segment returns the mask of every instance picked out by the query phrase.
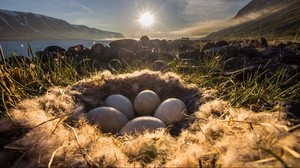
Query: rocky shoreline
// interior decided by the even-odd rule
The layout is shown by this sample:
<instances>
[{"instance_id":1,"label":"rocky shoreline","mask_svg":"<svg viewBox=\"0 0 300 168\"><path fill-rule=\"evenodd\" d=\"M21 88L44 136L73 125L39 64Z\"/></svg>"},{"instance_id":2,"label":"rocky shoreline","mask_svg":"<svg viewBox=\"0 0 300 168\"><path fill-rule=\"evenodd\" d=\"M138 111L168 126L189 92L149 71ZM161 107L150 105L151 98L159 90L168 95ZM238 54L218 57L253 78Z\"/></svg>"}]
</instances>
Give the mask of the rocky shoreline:
<instances>
[{"instance_id":1,"label":"rocky shoreline","mask_svg":"<svg viewBox=\"0 0 300 168\"><path fill-rule=\"evenodd\" d=\"M110 63L116 68L124 67L126 65L131 65L140 66L151 63L153 70L164 70L168 68L167 63L176 60L184 62L183 70L186 69L200 68L194 64L204 59L216 59L222 65L222 69L218 73L226 76L237 74L238 79L244 76L249 76L259 72L266 72L265 75L272 76L277 70L285 69L288 78L295 75L299 72L300 56L300 43L297 43L289 41L285 42L281 41L273 41L269 42L264 38L256 40L232 41L220 40L222 41L192 40L185 38L174 40L167 40L151 39L146 36L142 36L139 41L132 39L125 39L112 41L108 46L98 43L89 48L82 45L71 46L66 50L59 46L48 46L42 51L37 51L34 59L38 59L43 63L48 65L55 66L55 62L59 60L65 60L68 62L80 63L84 61L89 65L101 68ZM2 63L15 64L16 62L24 64L30 64L33 60L23 56L16 56L5 59Z\"/></svg>"}]
</instances>

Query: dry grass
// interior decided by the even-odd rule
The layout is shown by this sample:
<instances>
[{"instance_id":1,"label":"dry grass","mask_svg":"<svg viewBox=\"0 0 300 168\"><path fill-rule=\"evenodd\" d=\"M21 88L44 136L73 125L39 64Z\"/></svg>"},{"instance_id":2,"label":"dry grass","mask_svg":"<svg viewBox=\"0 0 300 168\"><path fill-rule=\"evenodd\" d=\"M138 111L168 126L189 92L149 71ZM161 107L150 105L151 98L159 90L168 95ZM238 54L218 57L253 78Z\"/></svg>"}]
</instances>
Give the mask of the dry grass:
<instances>
[{"instance_id":1,"label":"dry grass","mask_svg":"<svg viewBox=\"0 0 300 168\"><path fill-rule=\"evenodd\" d=\"M174 73L159 73L145 70L128 74L113 75L105 72L91 78L83 80L66 88L53 88L45 95L35 99L25 100L20 103L10 113L13 120L22 130L22 134L13 142L5 147L0 156L0 161L8 166L21 167L67 167L138 167L142 166L149 167L230 167L298 167L300 162L299 152L300 134L299 129L291 129L287 128L288 122L284 118L285 114L279 111L271 113L263 112L257 113L244 109L231 107L227 102L212 98L209 91L202 90L193 85L188 84L183 81ZM146 133L136 136L120 136L102 133L95 127L86 122L85 113L90 109L102 105L105 98L110 94L118 93L128 96L131 101L142 89L150 89L155 91L163 100L170 97L175 97L184 101L188 108L189 115L186 120L165 130L158 130L154 133Z\"/></svg>"}]
</instances>

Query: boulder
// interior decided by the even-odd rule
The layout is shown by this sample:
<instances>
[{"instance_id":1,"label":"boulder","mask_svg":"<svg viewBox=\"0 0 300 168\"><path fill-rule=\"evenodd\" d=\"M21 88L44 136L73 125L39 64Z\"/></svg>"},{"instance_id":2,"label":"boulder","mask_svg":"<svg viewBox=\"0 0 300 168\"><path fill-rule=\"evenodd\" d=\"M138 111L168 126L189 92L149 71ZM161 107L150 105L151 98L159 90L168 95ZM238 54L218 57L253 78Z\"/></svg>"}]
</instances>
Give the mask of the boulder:
<instances>
[{"instance_id":1,"label":"boulder","mask_svg":"<svg viewBox=\"0 0 300 168\"><path fill-rule=\"evenodd\" d=\"M204 51L210 49L214 48L214 43L210 42L207 42L201 49L201 53L204 53Z\"/></svg>"},{"instance_id":2,"label":"boulder","mask_svg":"<svg viewBox=\"0 0 300 168\"><path fill-rule=\"evenodd\" d=\"M105 52L106 48L103 44L99 43L95 44L94 44L91 49L91 51L90 58L94 59L98 57L101 57L104 52Z\"/></svg>"},{"instance_id":3,"label":"boulder","mask_svg":"<svg viewBox=\"0 0 300 168\"><path fill-rule=\"evenodd\" d=\"M179 53L178 57L180 58L178 59L191 59L198 60L201 56L202 55L199 49L191 51L190 51Z\"/></svg>"},{"instance_id":4,"label":"boulder","mask_svg":"<svg viewBox=\"0 0 300 168\"><path fill-rule=\"evenodd\" d=\"M244 47L240 49L240 53L245 55L249 57L250 58L256 57L260 57L261 55L261 54L257 49L250 47Z\"/></svg>"},{"instance_id":5,"label":"boulder","mask_svg":"<svg viewBox=\"0 0 300 168\"><path fill-rule=\"evenodd\" d=\"M163 71L167 69L167 64L162 60L156 60L152 65L152 70L157 71Z\"/></svg>"},{"instance_id":6,"label":"boulder","mask_svg":"<svg viewBox=\"0 0 300 168\"><path fill-rule=\"evenodd\" d=\"M63 48L59 46L49 46L45 48L44 51L44 52L48 52L57 53L58 55L58 53L62 55L65 55L66 54L66 50Z\"/></svg>"},{"instance_id":7,"label":"boulder","mask_svg":"<svg viewBox=\"0 0 300 168\"><path fill-rule=\"evenodd\" d=\"M239 69L242 69L248 60L247 61L247 57L243 57L241 56L239 57L233 57L228 59L223 62L223 64L224 68L222 68L226 71L231 71Z\"/></svg>"},{"instance_id":8,"label":"boulder","mask_svg":"<svg viewBox=\"0 0 300 168\"><path fill-rule=\"evenodd\" d=\"M122 60L122 59L129 62L132 61L134 61L135 57L135 53L132 52L132 51L122 48L107 48L104 52L101 57L96 57L95 59L101 62L107 63L113 59L118 59Z\"/></svg>"},{"instance_id":9,"label":"boulder","mask_svg":"<svg viewBox=\"0 0 300 168\"><path fill-rule=\"evenodd\" d=\"M139 43L140 41L141 46L145 47L149 47L151 45L150 38L147 36L143 36L141 37Z\"/></svg>"},{"instance_id":10,"label":"boulder","mask_svg":"<svg viewBox=\"0 0 300 168\"><path fill-rule=\"evenodd\" d=\"M138 42L136 40L132 39L120 39L122 40L117 40L110 42L109 46L112 48L123 48L131 51L135 51L138 47Z\"/></svg>"},{"instance_id":11,"label":"boulder","mask_svg":"<svg viewBox=\"0 0 300 168\"><path fill-rule=\"evenodd\" d=\"M237 47L233 46L222 46L224 47L219 47L206 50L204 52L207 56L212 57L219 55L222 56L223 59L228 59L234 57L238 57L238 55L239 51Z\"/></svg>"},{"instance_id":12,"label":"boulder","mask_svg":"<svg viewBox=\"0 0 300 168\"><path fill-rule=\"evenodd\" d=\"M219 41L217 41L214 46L215 47L219 47L228 46L229 44L229 43L223 40Z\"/></svg>"}]
</instances>

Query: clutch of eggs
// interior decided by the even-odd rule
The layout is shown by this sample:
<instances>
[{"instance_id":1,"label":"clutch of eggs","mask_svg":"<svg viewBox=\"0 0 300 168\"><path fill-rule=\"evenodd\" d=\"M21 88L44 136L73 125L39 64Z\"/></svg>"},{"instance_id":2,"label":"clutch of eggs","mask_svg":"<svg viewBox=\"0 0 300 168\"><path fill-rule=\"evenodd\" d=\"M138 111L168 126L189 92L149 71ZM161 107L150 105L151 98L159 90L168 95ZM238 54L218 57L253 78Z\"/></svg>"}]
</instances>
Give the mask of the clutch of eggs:
<instances>
[{"instance_id":1,"label":"clutch of eggs","mask_svg":"<svg viewBox=\"0 0 300 168\"><path fill-rule=\"evenodd\" d=\"M152 132L160 128L165 128L169 125L173 124L185 118L187 113L187 109L184 103L179 99L175 98L171 98L167 99L162 102L159 96L154 92L150 90L144 90L138 94L135 98L133 103L126 97L122 95L118 94L114 94L107 97L105 101L106 106L96 108L92 110L87 113L87 118L91 124L98 125L104 133L110 133L131 134L138 134L143 132L147 130Z\"/></svg>"}]
</instances>

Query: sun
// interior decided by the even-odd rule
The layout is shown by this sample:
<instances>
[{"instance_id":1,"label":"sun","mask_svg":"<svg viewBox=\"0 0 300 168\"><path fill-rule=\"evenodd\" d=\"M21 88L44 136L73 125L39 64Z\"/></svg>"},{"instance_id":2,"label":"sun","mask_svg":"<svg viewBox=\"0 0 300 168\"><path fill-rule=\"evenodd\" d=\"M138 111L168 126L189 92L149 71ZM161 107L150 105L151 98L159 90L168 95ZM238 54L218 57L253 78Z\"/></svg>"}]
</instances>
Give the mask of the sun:
<instances>
[{"instance_id":1,"label":"sun","mask_svg":"<svg viewBox=\"0 0 300 168\"><path fill-rule=\"evenodd\" d=\"M139 16L139 20L138 20L140 24L144 27L148 28L152 26L154 22L154 15L151 13L149 12L145 12L143 13Z\"/></svg>"}]
</instances>

